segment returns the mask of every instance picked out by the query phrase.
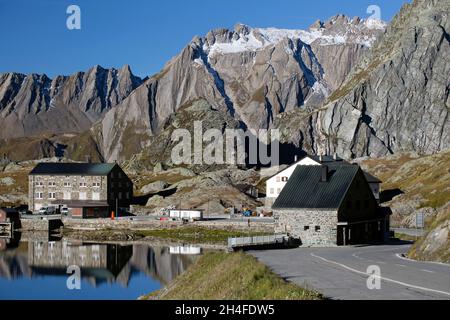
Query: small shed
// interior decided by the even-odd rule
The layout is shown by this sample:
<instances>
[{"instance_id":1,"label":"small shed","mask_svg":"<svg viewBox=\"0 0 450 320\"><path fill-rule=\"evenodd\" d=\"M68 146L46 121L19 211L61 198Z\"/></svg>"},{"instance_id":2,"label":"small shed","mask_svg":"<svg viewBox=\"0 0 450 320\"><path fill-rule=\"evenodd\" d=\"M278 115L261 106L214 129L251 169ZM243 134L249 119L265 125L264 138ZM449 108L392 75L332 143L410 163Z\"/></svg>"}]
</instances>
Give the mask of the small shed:
<instances>
[{"instance_id":1,"label":"small shed","mask_svg":"<svg viewBox=\"0 0 450 320\"><path fill-rule=\"evenodd\" d=\"M10 208L0 208L0 224L6 226L7 224L11 224L12 229L16 229L21 228L21 223L20 214L17 210Z\"/></svg>"}]
</instances>

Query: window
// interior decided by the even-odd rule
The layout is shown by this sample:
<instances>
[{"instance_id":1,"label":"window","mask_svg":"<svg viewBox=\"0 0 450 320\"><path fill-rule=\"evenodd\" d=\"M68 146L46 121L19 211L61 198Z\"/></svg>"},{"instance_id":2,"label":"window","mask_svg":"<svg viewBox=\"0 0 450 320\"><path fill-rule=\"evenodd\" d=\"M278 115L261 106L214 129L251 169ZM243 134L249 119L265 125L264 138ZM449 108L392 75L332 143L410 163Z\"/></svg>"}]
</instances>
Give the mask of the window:
<instances>
[{"instance_id":1,"label":"window","mask_svg":"<svg viewBox=\"0 0 450 320\"><path fill-rule=\"evenodd\" d=\"M43 182L39 181L40 182L36 182L35 185L38 186L43 186Z\"/></svg>"},{"instance_id":2,"label":"window","mask_svg":"<svg viewBox=\"0 0 450 320\"><path fill-rule=\"evenodd\" d=\"M280 177L278 175L276 178L276 182L280 182Z\"/></svg>"},{"instance_id":3,"label":"window","mask_svg":"<svg viewBox=\"0 0 450 320\"><path fill-rule=\"evenodd\" d=\"M98 192L93 192L92 195L92 200L100 200L100 193Z\"/></svg>"},{"instance_id":4,"label":"window","mask_svg":"<svg viewBox=\"0 0 450 320\"><path fill-rule=\"evenodd\" d=\"M274 188L270 188L270 194L274 194Z\"/></svg>"},{"instance_id":5,"label":"window","mask_svg":"<svg viewBox=\"0 0 450 320\"><path fill-rule=\"evenodd\" d=\"M308 231L309 230L309 226L304 226L304 231Z\"/></svg>"},{"instance_id":6,"label":"window","mask_svg":"<svg viewBox=\"0 0 450 320\"><path fill-rule=\"evenodd\" d=\"M80 192L79 195L79 200L87 200L87 196L86 192Z\"/></svg>"},{"instance_id":7,"label":"window","mask_svg":"<svg viewBox=\"0 0 450 320\"><path fill-rule=\"evenodd\" d=\"M55 192L51 192L47 195L49 195L49 199L56 199L56 193Z\"/></svg>"},{"instance_id":8,"label":"window","mask_svg":"<svg viewBox=\"0 0 450 320\"><path fill-rule=\"evenodd\" d=\"M100 187L100 182L94 182L93 185L93 187L98 188Z\"/></svg>"},{"instance_id":9,"label":"window","mask_svg":"<svg viewBox=\"0 0 450 320\"><path fill-rule=\"evenodd\" d=\"M51 187L55 187L56 186L56 182L52 181L50 181L49 183L48 181L48 186Z\"/></svg>"},{"instance_id":10,"label":"window","mask_svg":"<svg viewBox=\"0 0 450 320\"><path fill-rule=\"evenodd\" d=\"M319 232L321 228L320 226L315 226L315 232Z\"/></svg>"},{"instance_id":11,"label":"window","mask_svg":"<svg viewBox=\"0 0 450 320\"><path fill-rule=\"evenodd\" d=\"M64 187L71 187L71 183L69 182L64 182Z\"/></svg>"},{"instance_id":12,"label":"window","mask_svg":"<svg viewBox=\"0 0 450 320\"><path fill-rule=\"evenodd\" d=\"M80 187L86 187L87 186L86 182L81 182L79 183Z\"/></svg>"},{"instance_id":13,"label":"window","mask_svg":"<svg viewBox=\"0 0 450 320\"><path fill-rule=\"evenodd\" d=\"M289 181L288 180L288 177L282 177L282 181L285 182Z\"/></svg>"},{"instance_id":14,"label":"window","mask_svg":"<svg viewBox=\"0 0 450 320\"><path fill-rule=\"evenodd\" d=\"M281 188L277 188L277 194L280 194L281 190Z\"/></svg>"},{"instance_id":15,"label":"window","mask_svg":"<svg viewBox=\"0 0 450 320\"><path fill-rule=\"evenodd\" d=\"M43 193L41 192L37 192L36 195L36 199L43 199Z\"/></svg>"}]
</instances>

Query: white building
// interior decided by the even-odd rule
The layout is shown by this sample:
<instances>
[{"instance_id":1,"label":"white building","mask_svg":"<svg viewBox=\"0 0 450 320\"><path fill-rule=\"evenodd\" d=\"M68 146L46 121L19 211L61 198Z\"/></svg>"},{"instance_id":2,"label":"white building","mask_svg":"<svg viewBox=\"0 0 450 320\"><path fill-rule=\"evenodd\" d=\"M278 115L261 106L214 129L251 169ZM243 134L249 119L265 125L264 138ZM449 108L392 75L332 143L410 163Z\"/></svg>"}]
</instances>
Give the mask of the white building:
<instances>
[{"instance_id":1,"label":"white building","mask_svg":"<svg viewBox=\"0 0 450 320\"><path fill-rule=\"evenodd\" d=\"M312 155L314 156L307 155L300 160L283 170L270 177L266 182L266 193L265 206L270 208L281 192L297 166L299 165L308 166L312 165L315 166L331 163L341 163L344 165L352 165L335 155L333 156L323 155ZM364 172L367 181L375 197L379 204L380 196L380 180L366 172Z\"/></svg>"}]
</instances>

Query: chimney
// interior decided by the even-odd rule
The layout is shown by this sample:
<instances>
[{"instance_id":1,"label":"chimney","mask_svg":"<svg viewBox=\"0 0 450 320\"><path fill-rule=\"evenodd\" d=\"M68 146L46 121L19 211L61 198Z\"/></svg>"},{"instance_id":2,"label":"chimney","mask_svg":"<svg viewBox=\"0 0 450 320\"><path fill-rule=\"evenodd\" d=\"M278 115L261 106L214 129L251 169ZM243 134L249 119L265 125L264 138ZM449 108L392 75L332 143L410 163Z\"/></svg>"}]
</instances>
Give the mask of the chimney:
<instances>
[{"instance_id":1,"label":"chimney","mask_svg":"<svg viewBox=\"0 0 450 320\"><path fill-rule=\"evenodd\" d=\"M327 182L328 180L328 166L324 165L325 166L321 166L321 177L320 181L323 182Z\"/></svg>"},{"instance_id":2,"label":"chimney","mask_svg":"<svg viewBox=\"0 0 450 320\"><path fill-rule=\"evenodd\" d=\"M337 152L334 152L333 157L333 158L336 162L338 159Z\"/></svg>"},{"instance_id":3,"label":"chimney","mask_svg":"<svg viewBox=\"0 0 450 320\"><path fill-rule=\"evenodd\" d=\"M294 163L297 162L298 158L298 157L296 154L294 157Z\"/></svg>"}]
</instances>

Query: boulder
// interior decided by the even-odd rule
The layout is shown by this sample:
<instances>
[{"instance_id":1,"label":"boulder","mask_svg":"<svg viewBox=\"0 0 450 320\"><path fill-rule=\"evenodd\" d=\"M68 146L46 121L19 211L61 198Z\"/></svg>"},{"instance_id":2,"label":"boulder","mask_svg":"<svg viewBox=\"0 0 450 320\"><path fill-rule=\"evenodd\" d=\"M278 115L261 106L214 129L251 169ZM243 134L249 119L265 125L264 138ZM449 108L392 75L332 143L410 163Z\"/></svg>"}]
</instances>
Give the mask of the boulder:
<instances>
[{"instance_id":1,"label":"boulder","mask_svg":"<svg viewBox=\"0 0 450 320\"><path fill-rule=\"evenodd\" d=\"M167 183L164 181L156 181L143 186L140 190L141 192L145 194L151 193L155 193L160 191L168 187L168 183Z\"/></svg>"}]
</instances>

